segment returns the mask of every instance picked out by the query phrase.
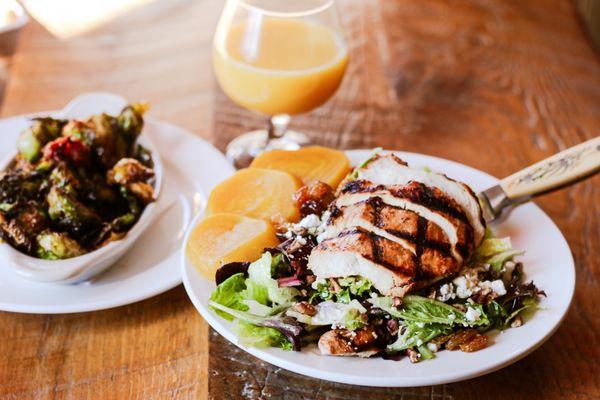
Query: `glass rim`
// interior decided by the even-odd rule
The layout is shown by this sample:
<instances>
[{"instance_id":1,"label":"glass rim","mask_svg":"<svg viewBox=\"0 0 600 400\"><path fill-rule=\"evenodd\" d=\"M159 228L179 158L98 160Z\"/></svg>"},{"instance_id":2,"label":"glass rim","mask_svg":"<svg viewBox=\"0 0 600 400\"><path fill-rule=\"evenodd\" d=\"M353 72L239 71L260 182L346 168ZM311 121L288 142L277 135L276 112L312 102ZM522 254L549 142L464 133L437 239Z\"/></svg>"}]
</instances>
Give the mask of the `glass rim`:
<instances>
[{"instance_id":1,"label":"glass rim","mask_svg":"<svg viewBox=\"0 0 600 400\"><path fill-rule=\"evenodd\" d=\"M335 0L327 0L321 5L310 8L303 11L278 11L270 10L266 8L251 4L246 0L236 0L241 6L247 9L257 11L265 15L276 17L285 18L295 18L308 16L317 14L322 12L333 6Z\"/></svg>"}]
</instances>

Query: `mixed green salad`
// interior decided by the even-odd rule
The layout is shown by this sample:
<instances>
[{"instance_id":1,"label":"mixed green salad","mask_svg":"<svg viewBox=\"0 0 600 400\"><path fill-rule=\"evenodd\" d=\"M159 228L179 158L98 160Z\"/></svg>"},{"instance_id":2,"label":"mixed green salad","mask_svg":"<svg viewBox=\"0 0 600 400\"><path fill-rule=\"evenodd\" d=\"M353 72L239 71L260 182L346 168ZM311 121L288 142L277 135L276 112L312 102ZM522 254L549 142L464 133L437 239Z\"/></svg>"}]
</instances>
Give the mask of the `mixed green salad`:
<instances>
[{"instance_id":1,"label":"mixed green salad","mask_svg":"<svg viewBox=\"0 0 600 400\"><path fill-rule=\"evenodd\" d=\"M303 245L292 248L285 242L277 248L267 249L259 260L252 263L236 263L224 266L217 276L217 287L210 297L209 306L223 318L233 321L233 327L243 345L263 347L268 346L297 351L311 343L317 343L323 354L373 356L396 359L408 356L412 362L433 358L440 349L476 351L489 345L485 332L495 329L501 330L522 325L525 311L537 309L540 297L545 294L531 282L524 281L522 264L514 259L523 253L513 249L509 238L496 238L488 231L485 239L460 273L433 283L402 298L387 297L378 292L368 280L359 276L318 281L305 264L307 255L317 242L315 230L306 236Z\"/></svg>"}]
</instances>

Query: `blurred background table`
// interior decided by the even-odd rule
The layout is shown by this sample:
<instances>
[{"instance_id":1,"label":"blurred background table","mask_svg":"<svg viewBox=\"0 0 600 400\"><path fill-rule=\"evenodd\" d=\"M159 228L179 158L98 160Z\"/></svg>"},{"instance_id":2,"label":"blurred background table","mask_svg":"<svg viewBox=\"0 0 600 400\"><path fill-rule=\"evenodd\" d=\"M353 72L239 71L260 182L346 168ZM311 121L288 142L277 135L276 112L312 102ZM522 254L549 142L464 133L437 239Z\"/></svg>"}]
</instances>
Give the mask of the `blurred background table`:
<instances>
[{"instance_id":1,"label":"blurred background table","mask_svg":"<svg viewBox=\"0 0 600 400\"><path fill-rule=\"evenodd\" d=\"M501 177L567 147L600 134L600 57L587 39L569 0L342 0L339 6L351 52L351 64L341 90L326 106L294 120L294 128L307 132L318 143L341 148L383 147L425 153L455 160ZM545 345L523 360L503 370L465 382L432 387L397 389L375 389L340 385L302 377L268 365L238 350L209 329L180 287L149 300L112 310L72 315L32 315L0 313L0 399L162 398L409 399L600 399L600 321L596 303L600 298L600 178L595 178L544 198L539 203L564 232L574 254L577 268L577 288L573 305L563 325ZM2 57L0 67L1 107L4 116L59 108L79 93L99 90L116 92L132 99L146 99L153 104L151 115L188 128L221 148L237 134L262 125L262 119L235 106L216 88L210 68L210 39L223 2L218 0L157 0L89 1L99 6L70 26L65 9L72 0L27 0L26 4L43 25L34 20L23 31L15 55ZM112 8L100 18L101 4Z\"/></svg>"}]
</instances>

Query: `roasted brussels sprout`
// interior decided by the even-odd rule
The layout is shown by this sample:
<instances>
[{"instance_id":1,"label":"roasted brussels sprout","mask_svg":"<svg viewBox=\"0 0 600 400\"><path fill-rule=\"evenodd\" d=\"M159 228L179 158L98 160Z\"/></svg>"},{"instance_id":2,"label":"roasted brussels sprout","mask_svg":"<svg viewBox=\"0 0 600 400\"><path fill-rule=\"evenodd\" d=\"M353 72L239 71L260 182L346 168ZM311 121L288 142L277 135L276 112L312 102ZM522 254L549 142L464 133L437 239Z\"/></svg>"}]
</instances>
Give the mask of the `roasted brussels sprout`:
<instances>
[{"instance_id":1,"label":"roasted brussels sprout","mask_svg":"<svg viewBox=\"0 0 600 400\"><path fill-rule=\"evenodd\" d=\"M47 230L36 236L37 248L37 254L39 258L50 260L55 260L66 259L82 255L85 251L76 240L72 239L68 234L64 233L55 232Z\"/></svg>"},{"instance_id":2,"label":"roasted brussels sprout","mask_svg":"<svg viewBox=\"0 0 600 400\"><path fill-rule=\"evenodd\" d=\"M41 150L45 144L59 137L62 127L65 123L65 121L52 119L53 118L38 118L33 120L32 126L24 131L20 136L18 140L17 145L20 153L28 162L32 163L37 161L41 155Z\"/></svg>"},{"instance_id":3,"label":"roasted brussels sprout","mask_svg":"<svg viewBox=\"0 0 600 400\"><path fill-rule=\"evenodd\" d=\"M128 146L128 152L131 153L134 151L134 145L143 128L144 121L143 118L144 113L149 109L149 105L146 103L136 103L125 107L121 113L117 118L117 120L124 138Z\"/></svg>"},{"instance_id":4,"label":"roasted brussels sprout","mask_svg":"<svg viewBox=\"0 0 600 400\"><path fill-rule=\"evenodd\" d=\"M78 120L65 121L48 118L33 119L30 127L21 134L18 141L19 153L4 171L0 172L0 237L16 248L30 255L47 259L63 259L86 253L115 240L122 238L137 221L148 203L154 200L152 181L154 174L151 154L136 142L143 126L143 114L148 106L144 104L135 104L124 108L120 115L112 116L105 114L96 115L84 121Z\"/></svg>"},{"instance_id":5,"label":"roasted brussels sprout","mask_svg":"<svg viewBox=\"0 0 600 400\"><path fill-rule=\"evenodd\" d=\"M75 198L64 189L52 187L49 192L46 198L48 205L48 214L51 220L74 235L79 236L98 228L101 223L101 220L98 215Z\"/></svg>"},{"instance_id":6,"label":"roasted brussels sprout","mask_svg":"<svg viewBox=\"0 0 600 400\"><path fill-rule=\"evenodd\" d=\"M6 172L0 173L0 204L15 204L20 202L24 203L31 200L39 199L41 187L43 186L44 178L41 174L35 173L27 173L20 171L8 171Z\"/></svg>"},{"instance_id":7,"label":"roasted brussels sprout","mask_svg":"<svg viewBox=\"0 0 600 400\"><path fill-rule=\"evenodd\" d=\"M127 144L125 140L119 132L119 128L115 118L104 114L92 116L89 121L93 128L93 148L98 158L105 168L110 168L120 159L127 156Z\"/></svg>"},{"instance_id":8,"label":"roasted brussels sprout","mask_svg":"<svg viewBox=\"0 0 600 400\"><path fill-rule=\"evenodd\" d=\"M30 202L21 208L14 219L20 226L26 228L28 235L33 236L47 228L49 222L46 213L39 205L34 202Z\"/></svg>"},{"instance_id":9,"label":"roasted brussels sprout","mask_svg":"<svg viewBox=\"0 0 600 400\"><path fill-rule=\"evenodd\" d=\"M139 182L144 182L153 177L154 173L152 169L146 167L137 160L132 158L123 158L116 163L112 169L107 172L107 183L125 186L132 183Z\"/></svg>"},{"instance_id":10,"label":"roasted brussels sprout","mask_svg":"<svg viewBox=\"0 0 600 400\"><path fill-rule=\"evenodd\" d=\"M0 237L14 247L26 253L31 253L34 248L34 244L27 232L27 228L18 223L18 221L14 219L8 219L0 212Z\"/></svg>"},{"instance_id":11,"label":"roasted brussels sprout","mask_svg":"<svg viewBox=\"0 0 600 400\"><path fill-rule=\"evenodd\" d=\"M64 189L68 193L74 195L82 188L82 184L80 180L76 177L74 172L65 164L61 163L55 167L52 171L50 175L50 180L51 184L55 187Z\"/></svg>"}]
</instances>

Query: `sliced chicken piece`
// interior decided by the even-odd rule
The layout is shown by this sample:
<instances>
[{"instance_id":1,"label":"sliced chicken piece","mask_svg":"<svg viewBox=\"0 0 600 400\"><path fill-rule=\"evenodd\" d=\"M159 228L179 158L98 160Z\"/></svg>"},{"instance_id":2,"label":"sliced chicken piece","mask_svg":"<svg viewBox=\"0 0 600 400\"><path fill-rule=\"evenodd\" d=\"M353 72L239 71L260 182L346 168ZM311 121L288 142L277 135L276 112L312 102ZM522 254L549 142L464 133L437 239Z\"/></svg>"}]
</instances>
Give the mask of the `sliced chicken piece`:
<instances>
[{"instance_id":1,"label":"sliced chicken piece","mask_svg":"<svg viewBox=\"0 0 600 400\"><path fill-rule=\"evenodd\" d=\"M417 182L412 182L403 186L392 185L387 187L380 185L374 185L365 181L354 181L347 184L342 190L341 195L335 202L335 206L341 208L367 201L373 198L378 198L384 204L394 208L412 212L428 221L427 233L431 236L431 240L448 243L452 254L459 262L466 261L476 246L473 241L473 230L461 209L450 199L446 197L437 189L432 190ZM415 225L411 222L393 221L395 215L390 213L390 208L385 208L385 214L378 219L388 225L403 226L399 233ZM387 230L392 233L399 230L393 228Z\"/></svg>"},{"instance_id":2,"label":"sliced chicken piece","mask_svg":"<svg viewBox=\"0 0 600 400\"><path fill-rule=\"evenodd\" d=\"M417 283L434 278L442 277L459 269L460 265L449 253L448 249L437 248L433 247L422 248L417 256L401 244L367 231L361 228L343 232L336 237L324 241L314 248L309 257L309 265L314 274L320 278L355 276L361 276L370 280L378 291L385 295L397 296L402 297Z\"/></svg>"},{"instance_id":3,"label":"sliced chicken piece","mask_svg":"<svg viewBox=\"0 0 600 400\"><path fill-rule=\"evenodd\" d=\"M382 185L386 186L397 185L405 185L411 182L418 182L430 188L434 188L438 189L457 204L458 204L466 216L474 231L474 246L477 247L481 242L485 234L485 223L483 219L481 208L477 198L473 191L465 184L454 180L442 174L411 168L403 161L394 155L391 154L383 156L379 156L372 160L363 168L358 171L358 176L357 180L364 180L370 182L375 185Z\"/></svg>"},{"instance_id":4,"label":"sliced chicken piece","mask_svg":"<svg viewBox=\"0 0 600 400\"><path fill-rule=\"evenodd\" d=\"M359 228L395 242L401 245L412 253L416 255L417 247L414 243L418 233L418 215L413 212L383 204L378 197L370 197L369 199L352 205L339 208L334 208L329 219L326 223L325 231L319 237L320 241L334 238L343 232Z\"/></svg>"}]
</instances>

